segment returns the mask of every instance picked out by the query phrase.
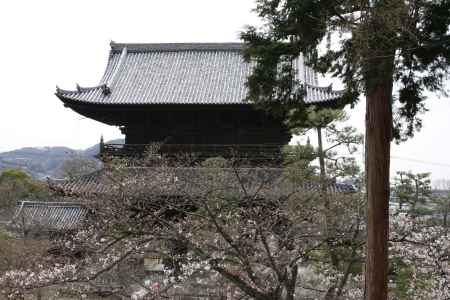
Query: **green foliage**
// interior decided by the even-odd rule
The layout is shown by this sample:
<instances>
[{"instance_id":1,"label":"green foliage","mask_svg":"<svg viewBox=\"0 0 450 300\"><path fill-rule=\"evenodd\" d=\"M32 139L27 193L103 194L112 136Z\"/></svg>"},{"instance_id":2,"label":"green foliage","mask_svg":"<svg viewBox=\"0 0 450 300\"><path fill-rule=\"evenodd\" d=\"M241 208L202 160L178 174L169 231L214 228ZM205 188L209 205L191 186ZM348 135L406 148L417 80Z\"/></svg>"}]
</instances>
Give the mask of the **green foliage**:
<instances>
[{"instance_id":1,"label":"green foliage","mask_svg":"<svg viewBox=\"0 0 450 300\"><path fill-rule=\"evenodd\" d=\"M310 162L323 156L324 161L324 169L326 177L330 177L334 178L341 177L356 177L361 170L352 155L358 150L358 146L363 143L363 136L358 133L356 129L350 126L340 126L340 123L347 120L347 116L343 110L326 108L322 110L310 105L306 110L306 118L297 123L298 127L294 128L293 132L300 135L304 134L314 127L318 134L326 136L325 140L316 148L312 147L308 140L307 145L288 146L284 151L290 155L285 155L285 161L288 165L294 161L306 160ZM344 148L346 155L343 155Z\"/></svg>"},{"instance_id":2,"label":"green foliage","mask_svg":"<svg viewBox=\"0 0 450 300\"><path fill-rule=\"evenodd\" d=\"M313 160L317 158L317 154L316 151L312 145L308 141L305 146L299 143L295 145L288 145L284 146L283 151L283 155L285 164L287 165L300 161L304 161L308 163L312 162Z\"/></svg>"},{"instance_id":3,"label":"green foliage","mask_svg":"<svg viewBox=\"0 0 450 300\"><path fill-rule=\"evenodd\" d=\"M448 227L450 211L450 192L448 192L447 195L437 196L432 198L432 201L435 207L435 212L438 214L442 215L442 224L444 227Z\"/></svg>"},{"instance_id":4,"label":"green foliage","mask_svg":"<svg viewBox=\"0 0 450 300\"><path fill-rule=\"evenodd\" d=\"M390 265L391 279L395 284L395 289L394 287L393 292L398 299L407 299L409 286L409 282L414 272L411 267L405 264L400 258L395 258L390 261Z\"/></svg>"},{"instance_id":5,"label":"green foliage","mask_svg":"<svg viewBox=\"0 0 450 300\"><path fill-rule=\"evenodd\" d=\"M345 93L342 99L342 104L348 103L355 104L360 93L370 94L381 83L397 83L398 90L393 109L396 115L394 135L399 141L413 135L414 129L420 129L421 123L418 115L426 111L424 90L439 91L443 89L443 81L447 75L450 58L450 1L406 0L379 0L375 1L345 0L319 0L315 1L299 0L282 1L278 0L257 0L256 12L264 24L262 28L248 27L246 31L241 33L241 38L248 44L245 53L246 60L255 60L257 64L254 72L247 82L249 89L248 100L257 104L268 110L287 117L288 123L296 124L305 118L304 87L298 82L292 79L295 71L291 62L298 57L300 53L304 53L308 64L323 73L329 73L341 78L345 86Z\"/></svg>"},{"instance_id":6,"label":"green foliage","mask_svg":"<svg viewBox=\"0 0 450 300\"><path fill-rule=\"evenodd\" d=\"M24 197L28 196L37 195L45 193L46 187L45 183L34 179L28 174L22 170L18 169L12 169L11 168L2 170L0 177L0 188L14 190L20 195Z\"/></svg>"},{"instance_id":7,"label":"green foliage","mask_svg":"<svg viewBox=\"0 0 450 300\"><path fill-rule=\"evenodd\" d=\"M25 198L44 199L48 198L49 192L47 185L43 182L34 179L24 171L17 169L3 169L0 178L0 209L4 209L7 211L11 211L16 204L16 202Z\"/></svg>"},{"instance_id":8,"label":"green foliage","mask_svg":"<svg viewBox=\"0 0 450 300\"><path fill-rule=\"evenodd\" d=\"M9 234L4 230L1 227L0 229L0 242L7 240L9 240L11 238Z\"/></svg>"},{"instance_id":9,"label":"green foliage","mask_svg":"<svg viewBox=\"0 0 450 300\"><path fill-rule=\"evenodd\" d=\"M431 192L431 186L430 173L419 173L415 174L411 172L399 171L394 179L393 194L399 204L400 210L403 210L405 203L410 214L417 215L431 214L431 209L426 207L419 207L416 205L423 205L430 204Z\"/></svg>"},{"instance_id":10,"label":"green foliage","mask_svg":"<svg viewBox=\"0 0 450 300\"><path fill-rule=\"evenodd\" d=\"M327 174L333 177L356 177L360 173L360 169L354 157L349 155L353 155L358 150L358 146L363 143L363 135L358 133L356 129L350 126L338 127L336 123L332 123L327 127L325 129L328 147L323 149L324 156L327 161ZM345 148L347 156L339 155L338 148Z\"/></svg>"},{"instance_id":11,"label":"green foliage","mask_svg":"<svg viewBox=\"0 0 450 300\"><path fill-rule=\"evenodd\" d=\"M294 133L301 134L305 129L314 128L326 128L332 126L336 126L336 124L346 121L348 118L344 111L340 109L324 108L319 108L315 106L310 106L305 109L305 117L302 119L296 119L297 123L291 123L292 129Z\"/></svg>"},{"instance_id":12,"label":"green foliage","mask_svg":"<svg viewBox=\"0 0 450 300\"><path fill-rule=\"evenodd\" d=\"M283 149L283 154L285 167L284 169L285 175L290 181L298 183L302 182L306 180L312 180L317 179L317 167L312 165L312 163L317 157L317 152L309 142L305 145L298 143L295 145L286 145Z\"/></svg>"},{"instance_id":13,"label":"green foliage","mask_svg":"<svg viewBox=\"0 0 450 300\"><path fill-rule=\"evenodd\" d=\"M426 207L415 207L412 211L411 209L411 214L418 216L423 216L432 215L435 211L434 209Z\"/></svg>"},{"instance_id":14,"label":"green foliage","mask_svg":"<svg viewBox=\"0 0 450 300\"><path fill-rule=\"evenodd\" d=\"M1 171L0 180L0 184L7 181L27 181L31 179L31 177L25 172L23 170L11 168L6 168Z\"/></svg>"},{"instance_id":15,"label":"green foliage","mask_svg":"<svg viewBox=\"0 0 450 300\"><path fill-rule=\"evenodd\" d=\"M284 175L289 181L299 184L303 183L305 181L315 180L317 179L317 175L316 168L312 166L311 166L309 162L304 160L300 160L292 163L283 169Z\"/></svg>"}]
</instances>

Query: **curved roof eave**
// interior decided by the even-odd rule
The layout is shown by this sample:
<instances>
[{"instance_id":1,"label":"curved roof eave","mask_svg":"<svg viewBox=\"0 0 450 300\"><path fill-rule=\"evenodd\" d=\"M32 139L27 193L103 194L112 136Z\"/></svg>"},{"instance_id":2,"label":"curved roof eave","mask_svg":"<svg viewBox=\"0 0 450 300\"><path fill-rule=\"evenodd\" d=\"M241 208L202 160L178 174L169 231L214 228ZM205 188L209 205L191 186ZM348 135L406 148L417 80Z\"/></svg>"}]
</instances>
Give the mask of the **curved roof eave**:
<instances>
[{"instance_id":1,"label":"curved roof eave","mask_svg":"<svg viewBox=\"0 0 450 300\"><path fill-rule=\"evenodd\" d=\"M73 106L96 107L100 108L101 107L116 107L120 108L127 107L158 107L165 106L169 107L174 106L187 106L185 107L197 106L220 107L231 106L235 107L240 106L252 106L252 103L247 103L243 102L239 103L221 103L213 102L193 103L177 102L173 103L165 102L142 103L138 102L128 103L110 103L98 101L87 101L81 100L67 96L62 94L54 93L64 104L66 106L72 107Z\"/></svg>"},{"instance_id":2,"label":"curved roof eave","mask_svg":"<svg viewBox=\"0 0 450 300\"><path fill-rule=\"evenodd\" d=\"M136 108L143 107L171 107L175 106L180 107L204 106L213 107L227 107L252 106L253 104L249 102L233 103L204 102L202 103L187 103L183 102L177 103L162 102L144 103L135 102L131 103L113 103L89 101L80 100L72 97L61 94L55 93L56 96L63 102L65 106L71 107L76 106L104 108L109 107L109 108L118 107L116 108L132 107ZM305 102L304 101L304 105L309 106L316 105L314 106L325 107L331 106L336 107L344 106L346 104L342 102L342 97L335 97L335 98L324 100Z\"/></svg>"}]
</instances>

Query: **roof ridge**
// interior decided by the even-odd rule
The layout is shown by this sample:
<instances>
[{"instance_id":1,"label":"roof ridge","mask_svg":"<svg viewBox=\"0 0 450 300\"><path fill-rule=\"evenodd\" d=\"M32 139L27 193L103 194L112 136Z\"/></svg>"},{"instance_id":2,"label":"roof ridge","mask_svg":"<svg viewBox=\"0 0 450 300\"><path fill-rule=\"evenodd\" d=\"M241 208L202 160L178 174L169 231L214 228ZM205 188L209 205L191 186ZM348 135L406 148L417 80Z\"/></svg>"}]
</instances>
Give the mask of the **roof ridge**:
<instances>
[{"instance_id":1,"label":"roof ridge","mask_svg":"<svg viewBox=\"0 0 450 300\"><path fill-rule=\"evenodd\" d=\"M63 183L86 178L89 178L93 176L97 176L99 173L103 173L104 172L104 168L102 168L93 171L89 173L80 175L73 178L53 178L47 177L47 182L58 183Z\"/></svg>"},{"instance_id":2,"label":"roof ridge","mask_svg":"<svg viewBox=\"0 0 450 300\"><path fill-rule=\"evenodd\" d=\"M125 59L126 59L127 55L128 48L126 46L122 48L121 53L118 64L116 66L114 70L114 71L109 79L106 83L106 88L103 89L104 94L107 93L105 94L109 93L112 87L115 83L117 80L118 76L120 72L123 67Z\"/></svg>"},{"instance_id":3,"label":"roof ridge","mask_svg":"<svg viewBox=\"0 0 450 300\"><path fill-rule=\"evenodd\" d=\"M204 43L118 43L111 41L110 45L113 52L121 52L125 47L130 52L160 52L167 51L171 52L176 51L241 51L244 47L245 44L241 42L226 42Z\"/></svg>"},{"instance_id":4,"label":"roof ridge","mask_svg":"<svg viewBox=\"0 0 450 300\"><path fill-rule=\"evenodd\" d=\"M78 84L76 84L76 90L73 90L61 89L57 84L56 89L56 95L68 94L77 93L87 92L93 90L97 89L101 89L104 90L108 88L106 83L103 83L101 84L89 87L83 87Z\"/></svg>"},{"instance_id":5,"label":"roof ridge","mask_svg":"<svg viewBox=\"0 0 450 300\"><path fill-rule=\"evenodd\" d=\"M345 89L337 90L333 90L332 84L325 86L315 85L307 83L302 83L307 87L321 91L322 91L330 93L344 93L345 91Z\"/></svg>"},{"instance_id":6,"label":"roof ridge","mask_svg":"<svg viewBox=\"0 0 450 300\"><path fill-rule=\"evenodd\" d=\"M24 201L19 201L21 207L28 206L38 206L57 207L72 207L76 206L81 208L82 204L78 202L70 201L32 201L26 200Z\"/></svg>"}]
</instances>

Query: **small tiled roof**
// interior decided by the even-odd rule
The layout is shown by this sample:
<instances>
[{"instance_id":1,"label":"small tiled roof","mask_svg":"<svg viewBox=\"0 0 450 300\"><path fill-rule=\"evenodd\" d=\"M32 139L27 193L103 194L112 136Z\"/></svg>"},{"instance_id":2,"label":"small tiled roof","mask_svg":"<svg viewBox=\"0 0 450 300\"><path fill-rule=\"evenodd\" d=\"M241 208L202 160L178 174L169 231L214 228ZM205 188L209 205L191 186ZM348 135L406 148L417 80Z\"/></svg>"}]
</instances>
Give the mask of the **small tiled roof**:
<instances>
[{"instance_id":1,"label":"small tiled roof","mask_svg":"<svg viewBox=\"0 0 450 300\"><path fill-rule=\"evenodd\" d=\"M84 88L77 85L77 89L73 91L64 90L57 88L56 95L63 101L71 101L78 103L117 105L179 104L245 104L244 99L247 93L246 80L251 73L253 67L251 63L246 63L242 56L243 43L228 43L134 44L118 44L112 42L109 60L103 77L98 85L94 87ZM299 80L305 83L307 93L305 102L310 104L328 102L333 102L340 98L342 93L329 88L317 86L317 74L309 67L305 66L302 55L296 62Z\"/></svg>"},{"instance_id":2,"label":"small tiled roof","mask_svg":"<svg viewBox=\"0 0 450 300\"><path fill-rule=\"evenodd\" d=\"M17 205L15 214L11 222L11 227L18 227L24 230L57 231L64 231L76 229L80 226L86 216L87 210L78 203L74 202L53 202L31 201L19 201Z\"/></svg>"},{"instance_id":3,"label":"small tiled roof","mask_svg":"<svg viewBox=\"0 0 450 300\"><path fill-rule=\"evenodd\" d=\"M120 188L125 188L120 192L126 192L128 189L133 190L134 185L137 184L136 177L142 182L148 181L147 187L154 193L184 195L202 193L204 189L208 189L208 184L214 184L216 189L217 181L211 180L204 180L205 176L213 176L215 179L228 174L232 178L236 178L235 173L235 169L227 168L168 168L146 167L128 167L120 170L121 178L119 185L114 173L113 174L103 169L94 173L67 180L53 180L49 179L49 185L52 190L64 196L76 197L80 197L91 194L117 194ZM302 186L287 183L284 169L280 168L242 168L238 170L240 177L244 179L247 192L256 192L264 181L269 189L266 193L285 194L289 194L297 190L320 191L320 185L316 182L304 182ZM352 185L330 181L327 187L328 193L348 193L357 191ZM174 181L167 181L167 178L177 179ZM241 187L236 181L236 184L230 186Z\"/></svg>"},{"instance_id":4,"label":"small tiled roof","mask_svg":"<svg viewBox=\"0 0 450 300\"><path fill-rule=\"evenodd\" d=\"M102 170L98 170L88 174L79 176L75 178L69 179L54 179L48 178L47 181L50 188L56 192L65 196L70 195L77 195L84 194L89 192L100 193L105 193L111 190L112 183Z\"/></svg>"}]
</instances>

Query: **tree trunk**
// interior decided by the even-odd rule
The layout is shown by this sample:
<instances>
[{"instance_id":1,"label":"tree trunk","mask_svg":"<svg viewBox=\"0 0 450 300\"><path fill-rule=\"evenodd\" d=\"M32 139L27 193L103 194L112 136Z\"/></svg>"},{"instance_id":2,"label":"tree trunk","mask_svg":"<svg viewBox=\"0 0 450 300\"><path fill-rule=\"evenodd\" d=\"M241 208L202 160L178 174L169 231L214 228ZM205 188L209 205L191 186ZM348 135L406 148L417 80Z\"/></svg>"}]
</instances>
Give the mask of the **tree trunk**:
<instances>
[{"instance_id":1,"label":"tree trunk","mask_svg":"<svg viewBox=\"0 0 450 300\"><path fill-rule=\"evenodd\" d=\"M418 178L416 178L415 180L414 178L415 190L414 199L412 204L411 211L413 215L413 216L417 216L416 211L416 207L419 200L419 189Z\"/></svg>"},{"instance_id":2,"label":"tree trunk","mask_svg":"<svg viewBox=\"0 0 450 300\"><path fill-rule=\"evenodd\" d=\"M448 217L450 210L450 196L449 198L444 200L445 201L444 204L443 227L446 228L447 228L448 224Z\"/></svg>"},{"instance_id":3,"label":"tree trunk","mask_svg":"<svg viewBox=\"0 0 450 300\"><path fill-rule=\"evenodd\" d=\"M317 127L316 130L317 130L318 140L318 153L320 172L320 195L324 204L325 209L327 218L327 222L328 220L330 206L329 199L327 193L328 187L328 183L325 164L325 154L323 150L323 146L322 129L321 127Z\"/></svg>"},{"instance_id":4,"label":"tree trunk","mask_svg":"<svg viewBox=\"0 0 450 300\"><path fill-rule=\"evenodd\" d=\"M333 241L335 236L332 230L333 226L332 221L330 207L330 200L328 196L328 181L326 173L325 160L325 154L323 150L323 145L322 128L317 126L318 144L318 154L320 170L320 193L322 200L324 204L325 216L325 220L326 242L332 265L337 269L339 268L339 260L335 252ZM335 298L336 285L334 284L330 286L324 297L324 300L331 300Z\"/></svg>"},{"instance_id":5,"label":"tree trunk","mask_svg":"<svg viewBox=\"0 0 450 300\"><path fill-rule=\"evenodd\" d=\"M390 157L390 144L392 129L392 115L391 104L392 80L387 80L378 83L367 95L366 104L366 165L368 210L367 223L367 246L366 269L366 300L387 300L388 248L389 222L389 179Z\"/></svg>"},{"instance_id":6,"label":"tree trunk","mask_svg":"<svg viewBox=\"0 0 450 300\"><path fill-rule=\"evenodd\" d=\"M316 131L317 129L318 141L318 154L320 170L320 176L321 188L322 196L326 196L327 188L326 176L325 163L325 154L323 151L323 147L322 128L317 126ZM327 201L324 202L327 204Z\"/></svg>"}]
</instances>

